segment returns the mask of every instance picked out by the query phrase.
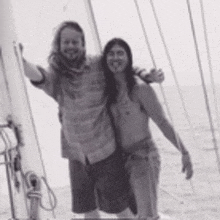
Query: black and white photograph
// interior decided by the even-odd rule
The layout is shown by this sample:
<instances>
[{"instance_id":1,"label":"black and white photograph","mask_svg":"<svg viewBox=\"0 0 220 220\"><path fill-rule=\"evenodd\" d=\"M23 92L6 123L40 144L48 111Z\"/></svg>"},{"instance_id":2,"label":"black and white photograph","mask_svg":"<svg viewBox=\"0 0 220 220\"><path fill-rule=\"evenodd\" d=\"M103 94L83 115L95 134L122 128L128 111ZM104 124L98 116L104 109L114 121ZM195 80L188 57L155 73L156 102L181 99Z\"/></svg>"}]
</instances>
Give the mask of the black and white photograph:
<instances>
[{"instance_id":1,"label":"black and white photograph","mask_svg":"<svg viewBox=\"0 0 220 220\"><path fill-rule=\"evenodd\" d=\"M102 219L151 220L220 220L220 0L214 0L0 0L0 220L54 220Z\"/></svg>"}]
</instances>

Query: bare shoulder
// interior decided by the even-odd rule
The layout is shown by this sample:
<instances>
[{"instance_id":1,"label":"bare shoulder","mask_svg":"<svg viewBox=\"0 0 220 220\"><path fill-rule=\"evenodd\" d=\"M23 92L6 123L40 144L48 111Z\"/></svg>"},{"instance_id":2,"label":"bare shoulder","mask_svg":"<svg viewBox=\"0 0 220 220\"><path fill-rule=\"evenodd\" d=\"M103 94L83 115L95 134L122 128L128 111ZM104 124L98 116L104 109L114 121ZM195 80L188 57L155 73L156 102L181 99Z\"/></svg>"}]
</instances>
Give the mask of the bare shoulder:
<instances>
[{"instance_id":1,"label":"bare shoulder","mask_svg":"<svg viewBox=\"0 0 220 220\"><path fill-rule=\"evenodd\" d=\"M153 89L151 85L145 82L139 77L136 76L135 79L135 83L134 90L133 88L134 93L147 93L145 92L149 93L153 91Z\"/></svg>"},{"instance_id":2,"label":"bare shoulder","mask_svg":"<svg viewBox=\"0 0 220 220\"><path fill-rule=\"evenodd\" d=\"M157 96L154 90L151 85L146 83L138 77L137 77L134 88L133 89L132 93L132 97L136 100L142 103L152 103L156 101L157 100Z\"/></svg>"}]
</instances>

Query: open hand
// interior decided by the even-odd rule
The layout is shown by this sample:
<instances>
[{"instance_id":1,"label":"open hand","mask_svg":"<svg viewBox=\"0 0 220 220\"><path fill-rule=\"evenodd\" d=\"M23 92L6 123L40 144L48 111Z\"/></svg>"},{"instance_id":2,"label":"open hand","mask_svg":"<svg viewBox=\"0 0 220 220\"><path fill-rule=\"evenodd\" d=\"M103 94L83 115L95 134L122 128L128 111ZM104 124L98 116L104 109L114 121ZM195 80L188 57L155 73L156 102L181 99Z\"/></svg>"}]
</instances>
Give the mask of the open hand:
<instances>
[{"instance_id":1,"label":"open hand","mask_svg":"<svg viewBox=\"0 0 220 220\"><path fill-rule=\"evenodd\" d=\"M191 159L189 153L185 154L182 154L182 172L185 173L186 173L186 178L187 180L191 178L193 175L193 169Z\"/></svg>"},{"instance_id":2,"label":"open hand","mask_svg":"<svg viewBox=\"0 0 220 220\"><path fill-rule=\"evenodd\" d=\"M153 82L161 83L163 82L165 77L164 78L164 74L162 70L161 69L155 70L157 69L151 69L151 70L149 74L150 80Z\"/></svg>"}]
</instances>

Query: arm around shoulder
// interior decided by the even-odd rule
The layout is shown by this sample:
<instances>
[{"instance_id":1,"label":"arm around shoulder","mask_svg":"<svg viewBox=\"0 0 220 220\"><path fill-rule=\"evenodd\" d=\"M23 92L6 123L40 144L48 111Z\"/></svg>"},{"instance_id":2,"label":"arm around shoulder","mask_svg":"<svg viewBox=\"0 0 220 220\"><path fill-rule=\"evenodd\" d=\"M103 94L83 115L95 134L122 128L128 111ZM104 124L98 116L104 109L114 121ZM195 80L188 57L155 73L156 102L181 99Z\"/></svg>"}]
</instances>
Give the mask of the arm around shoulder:
<instances>
[{"instance_id":1,"label":"arm around shoulder","mask_svg":"<svg viewBox=\"0 0 220 220\"><path fill-rule=\"evenodd\" d=\"M158 69L151 69L150 73L149 71L148 73L145 69L141 69L137 67L135 67L134 70L135 75L139 76L144 82L148 84L153 83L161 83L163 82L165 78L164 76L164 72L160 69L156 70Z\"/></svg>"}]
</instances>

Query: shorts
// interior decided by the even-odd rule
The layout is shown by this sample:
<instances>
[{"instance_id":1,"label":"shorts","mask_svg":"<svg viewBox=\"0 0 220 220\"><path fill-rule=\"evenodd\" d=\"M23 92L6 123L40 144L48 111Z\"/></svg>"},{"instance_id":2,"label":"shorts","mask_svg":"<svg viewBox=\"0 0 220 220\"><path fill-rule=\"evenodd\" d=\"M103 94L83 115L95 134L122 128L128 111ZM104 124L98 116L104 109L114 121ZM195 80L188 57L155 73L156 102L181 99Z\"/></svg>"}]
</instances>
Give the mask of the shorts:
<instances>
[{"instance_id":1,"label":"shorts","mask_svg":"<svg viewBox=\"0 0 220 220\"><path fill-rule=\"evenodd\" d=\"M131 192L129 182L129 178L125 170L121 155L117 152L115 152L107 158L101 161L94 164L89 164L85 165L78 161L74 160L69 160L69 165L71 185L72 201L72 211L76 213L84 213L92 211L98 208L98 209L108 213L119 213L126 209L129 205L129 200Z\"/></svg>"},{"instance_id":2,"label":"shorts","mask_svg":"<svg viewBox=\"0 0 220 220\"><path fill-rule=\"evenodd\" d=\"M135 195L139 217L141 219L145 219L146 217L150 217L153 219L158 219L158 189L160 169L160 158L159 154L157 150L148 153L148 155L140 157L140 155L133 154L128 160L126 166L130 175L130 180L131 186Z\"/></svg>"}]
</instances>

